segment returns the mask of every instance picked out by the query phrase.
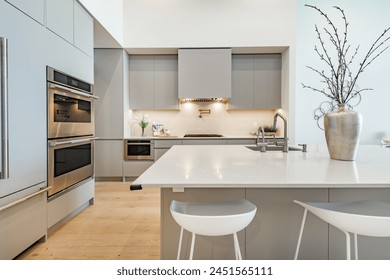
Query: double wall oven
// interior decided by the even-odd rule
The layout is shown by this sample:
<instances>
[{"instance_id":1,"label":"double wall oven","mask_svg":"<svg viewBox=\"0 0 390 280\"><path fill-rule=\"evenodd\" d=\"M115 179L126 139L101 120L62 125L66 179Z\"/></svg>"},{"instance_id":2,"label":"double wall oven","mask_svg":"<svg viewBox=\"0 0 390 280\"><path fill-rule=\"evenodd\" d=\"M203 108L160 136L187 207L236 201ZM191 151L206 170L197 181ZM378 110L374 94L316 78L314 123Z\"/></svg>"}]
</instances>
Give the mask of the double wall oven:
<instances>
[{"instance_id":1,"label":"double wall oven","mask_svg":"<svg viewBox=\"0 0 390 280\"><path fill-rule=\"evenodd\" d=\"M59 71L47 66L47 82L48 104L47 108L48 118L48 184L51 188L47 194L50 196L60 193L82 181L92 178L94 174L94 140L97 139L94 135L94 101L97 97L93 96L93 85Z\"/></svg>"}]
</instances>

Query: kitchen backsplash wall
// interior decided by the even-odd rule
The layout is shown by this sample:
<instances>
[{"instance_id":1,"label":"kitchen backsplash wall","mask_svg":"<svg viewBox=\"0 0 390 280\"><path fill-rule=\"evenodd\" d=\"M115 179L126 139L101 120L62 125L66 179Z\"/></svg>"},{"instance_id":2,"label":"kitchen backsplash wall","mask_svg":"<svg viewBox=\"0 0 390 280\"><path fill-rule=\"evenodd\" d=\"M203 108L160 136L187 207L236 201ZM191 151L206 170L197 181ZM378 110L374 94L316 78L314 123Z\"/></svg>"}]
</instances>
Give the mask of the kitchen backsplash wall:
<instances>
[{"instance_id":1,"label":"kitchen backsplash wall","mask_svg":"<svg viewBox=\"0 0 390 280\"><path fill-rule=\"evenodd\" d=\"M226 110L228 105L221 103L181 103L179 111L129 111L129 119L128 124L130 127L130 133L129 137L137 137L141 135L141 129L136 120L140 120L146 115L150 122L145 131L147 136L152 136L152 124L163 124L164 128L169 130L170 135L180 137L187 133L214 133L221 134L225 136L250 136L250 132L257 132L259 125L270 126L273 124L273 117L276 110ZM210 114L202 114L201 118L199 117L200 113L200 109L210 110Z\"/></svg>"}]
</instances>

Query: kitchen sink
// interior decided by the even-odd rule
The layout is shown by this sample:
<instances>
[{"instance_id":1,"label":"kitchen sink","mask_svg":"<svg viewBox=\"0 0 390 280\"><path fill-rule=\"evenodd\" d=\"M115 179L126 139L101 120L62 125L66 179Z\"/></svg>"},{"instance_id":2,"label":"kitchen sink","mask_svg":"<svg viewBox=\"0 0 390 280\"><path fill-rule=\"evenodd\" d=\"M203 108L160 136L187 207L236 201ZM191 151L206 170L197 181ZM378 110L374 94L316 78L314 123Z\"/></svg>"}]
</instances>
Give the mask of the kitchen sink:
<instances>
[{"instance_id":1,"label":"kitchen sink","mask_svg":"<svg viewBox=\"0 0 390 280\"><path fill-rule=\"evenodd\" d=\"M271 145L270 146L266 146L266 151L283 151L283 146L279 146ZM258 147L254 145L250 145L252 146L244 146L247 148L254 151L261 151L261 147ZM289 146L288 149L288 151L302 151L302 148L298 147Z\"/></svg>"}]
</instances>

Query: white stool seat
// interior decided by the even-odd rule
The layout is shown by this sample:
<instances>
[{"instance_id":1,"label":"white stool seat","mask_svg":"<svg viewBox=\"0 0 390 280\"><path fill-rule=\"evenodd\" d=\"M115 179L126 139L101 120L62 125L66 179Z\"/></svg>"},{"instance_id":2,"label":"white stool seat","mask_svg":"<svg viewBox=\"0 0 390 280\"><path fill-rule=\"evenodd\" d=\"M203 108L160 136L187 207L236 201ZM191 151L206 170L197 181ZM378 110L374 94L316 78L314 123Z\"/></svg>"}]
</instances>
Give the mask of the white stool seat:
<instances>
[{"instance_id":1,"label":"white stool seat","mask_svg":"<svg viewBox=\"0 0 390 280\"><path fill-rule=\"evenodd\" d=\"M353 233L355 237L355 258L358 259L357 250L357 235L360 235L376 237L390 237L390 204L382 202L365 200L363 201L340 203L308 202L303 202L294 200L294 202L305 208L300 234L295 255L295 259L297 259L298 254L307 211L311 212L326 222L332 225L345 233L347 241L347 259L350 259L349 233Z\"/></svg>"},{"instance_id":2,"label":"white stool seat","mask_svg":"<svg viewBox=\"0 0 390 280\"><path fill-rule=\"evenodd\" d=\"M183 229L187 230L193 234L193 238L191 246L191 250L190 259L192 259L195 234L209 236L220 236L233 234L234 238L234 243L236 251L236 258L241 259L241 254L239 250L238 241L236 233L247 227L254 217L258 208L246 199L242 199L237 201L227 202L204 203L198 202L180 202L173 200L169 208L174 219L181 227L181 231L178 252L178 258L179 260L182 239Z\"/></svg>"}]
</instances>

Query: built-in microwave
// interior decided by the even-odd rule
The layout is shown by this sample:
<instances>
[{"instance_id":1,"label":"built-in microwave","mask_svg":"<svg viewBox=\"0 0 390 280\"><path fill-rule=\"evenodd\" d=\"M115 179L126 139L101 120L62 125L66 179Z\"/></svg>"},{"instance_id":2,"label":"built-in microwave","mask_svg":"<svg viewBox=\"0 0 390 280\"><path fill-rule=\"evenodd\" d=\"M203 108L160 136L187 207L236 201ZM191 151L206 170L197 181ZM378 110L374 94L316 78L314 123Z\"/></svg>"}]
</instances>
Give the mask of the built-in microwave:
<instances>
[{"instance_id":1,"label":"built-in microwave","mask_svg":"<svg viewBox=\"0 0 390 280\"><path fill-rule=\"evenodd\" d=\"M93 86L90 84L63 73L50 67L47 67L48 117L48 139L80 136L93 135L94 133L94 101L97 97L93 96Z\"/></svg>"},{"instance_id":2,"label":"built-in microwave","mask_svg":"<svg viewBox=\"0 0 390 280\"><path fill-rule=\"evenodd\" d=\"M124 148L124 159L127 160L154 160L154 140L150 139L128 139L124 140L124 142L125 147Z\"/></svg>"}]
</instances>

